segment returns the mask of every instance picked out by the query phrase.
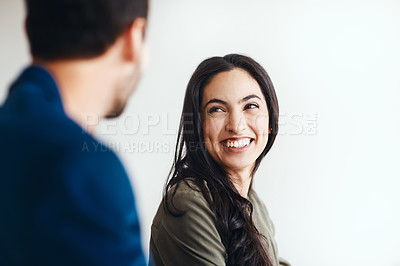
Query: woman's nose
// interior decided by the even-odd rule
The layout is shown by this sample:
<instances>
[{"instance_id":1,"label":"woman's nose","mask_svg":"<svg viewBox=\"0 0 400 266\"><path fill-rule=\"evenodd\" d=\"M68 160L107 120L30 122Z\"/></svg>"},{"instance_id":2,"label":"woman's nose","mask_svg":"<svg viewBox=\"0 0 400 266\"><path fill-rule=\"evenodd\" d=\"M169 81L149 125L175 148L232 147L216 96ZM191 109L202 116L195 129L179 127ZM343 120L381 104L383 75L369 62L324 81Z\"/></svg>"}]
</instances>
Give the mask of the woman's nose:
<instances>
[{"instance_id":1,"label":"woman's nose","mask_svg":"<svg viewBox=\"0 0 400 266\"><path fill-rule=\"evenodd\" d=\"M247 125L246 119L243 113L238 111L234 112L231 112L228 117L226 124L226 130L231 132L234 133L239 133L245 129L246 129Z\"/></svg>"}]
</instances>

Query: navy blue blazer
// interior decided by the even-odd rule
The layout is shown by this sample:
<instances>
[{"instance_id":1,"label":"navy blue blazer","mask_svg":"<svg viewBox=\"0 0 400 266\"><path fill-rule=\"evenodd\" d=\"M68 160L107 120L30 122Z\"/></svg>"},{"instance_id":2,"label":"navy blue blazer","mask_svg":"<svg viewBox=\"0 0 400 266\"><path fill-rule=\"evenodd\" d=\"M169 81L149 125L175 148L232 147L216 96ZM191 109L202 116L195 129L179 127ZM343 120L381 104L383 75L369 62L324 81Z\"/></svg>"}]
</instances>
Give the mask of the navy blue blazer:
<instances>
[{"instance_id":1,"label":"navy blue blazer","mask_svg":"<svg viewBox=\"0 0 400 266\"><path fill-rule=\"evenodd\" d=\"M0 109L0 265L146 265L141 243L139 222L130 182L124 169L115 153L88 134L65 114L57 86L51 75L43 68L36 66L29 66L10 88L9 94L4 104Z\"/></svg>"}]
</instances>

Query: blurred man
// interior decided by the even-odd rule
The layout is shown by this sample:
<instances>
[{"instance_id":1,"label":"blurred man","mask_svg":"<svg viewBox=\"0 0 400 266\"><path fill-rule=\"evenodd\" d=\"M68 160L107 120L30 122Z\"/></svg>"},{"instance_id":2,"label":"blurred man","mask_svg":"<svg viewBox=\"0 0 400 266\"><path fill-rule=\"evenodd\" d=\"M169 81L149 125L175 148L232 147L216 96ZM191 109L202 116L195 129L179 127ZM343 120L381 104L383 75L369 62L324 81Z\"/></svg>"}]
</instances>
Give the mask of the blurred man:
<instances>
[{"instance_id":1,"label":"blurred man","mask_svg":"<svg viewBox=\"0 0 400 266\"><path fill-rule=\"evenodd\" d=\"M147 0L26 0L27 15L26 26L32 57L32 64L26 68L9 89L9 94L0 111L0 265L146 265L142 249L139 222L131 186L125 170L114 153L89 134L98 118L118 116L123 110L142 73L146 54L145 33L148 4Z\"/></svg>"}]
</instances>

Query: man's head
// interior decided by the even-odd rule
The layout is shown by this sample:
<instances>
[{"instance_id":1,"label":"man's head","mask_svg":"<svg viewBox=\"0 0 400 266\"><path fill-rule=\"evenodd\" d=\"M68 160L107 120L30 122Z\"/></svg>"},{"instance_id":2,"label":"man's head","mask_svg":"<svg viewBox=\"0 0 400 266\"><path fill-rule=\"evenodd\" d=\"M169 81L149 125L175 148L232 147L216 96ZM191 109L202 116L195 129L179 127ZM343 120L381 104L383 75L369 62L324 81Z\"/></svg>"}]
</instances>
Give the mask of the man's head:
<instances>
[{"instance_id":1,"label":"man's head","mask_svg":"<svg viewBox=\"0 0 400 266\"><path fill-rule=\"evenodd\" d=\"M99 58L107 58L102 61L109 70L106 74L113 73L115 79L109 89L109 105L107 102L103 115L109 117L118 116L122 111L130 95L140 78L145 59L146 50L144 34L148 9L148 0L25 0L27 9L26 28L32 56L35 62L46 64L57 62L64 64L72 62L96 62L96 69L99 65ZM103 78L99 73L98 78Z\"/></svg>"},{"instance_id":2,"label":"man's head","mask_svg":"<svg viewBox=\"0 0 400 266\"><path fill-rule=\"evenodd\" d=\"M47 60L82 59L95 57L102 54L112 45L125 29L129 27L136 18L146 18L148 13L148 0L25 0L27 9L26 28L32 56L41 60Z\"/></svg>"}]
</instances>

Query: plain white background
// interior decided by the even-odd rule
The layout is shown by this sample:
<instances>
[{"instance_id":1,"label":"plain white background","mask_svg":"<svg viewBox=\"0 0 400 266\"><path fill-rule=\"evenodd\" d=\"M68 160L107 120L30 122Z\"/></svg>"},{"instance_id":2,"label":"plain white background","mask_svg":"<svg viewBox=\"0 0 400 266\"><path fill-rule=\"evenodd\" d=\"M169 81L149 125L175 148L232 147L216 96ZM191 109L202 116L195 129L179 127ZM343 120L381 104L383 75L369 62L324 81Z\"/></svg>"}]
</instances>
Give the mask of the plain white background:
<instances>
[{"instance_id":1,"label":"plain white background","mask_svg":"<svg viewBox=\"0 0 400 266\"><path fill-rule=\"evenodd\" d=\"M262 163L255 180L255 188L266 203L276 228L280 254L297 266L377 265L400 266L400 186L399 153L400 147L399 104L400 92L400 2L395 0L335 1L297 0L272 1L206 0L201 1L179 0L152 0L148 34L151 56L150 67L122 117L117 120L102 122L96 135L116 150L131 176L141 216L144 248L147 252L151 221L161 198L163 186L172 160L175 142L175 136L186 84L197 65L207 57L235 52L250 55L264 66L274 82L280 103L281 113L281 131L272 150ZM5 99L8 85L29 61L28 47L23 30L24 9L22 0L0 0L0 103Z\"/></svg>"}]
</instances>

